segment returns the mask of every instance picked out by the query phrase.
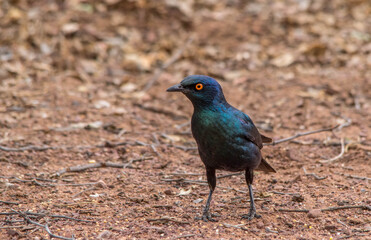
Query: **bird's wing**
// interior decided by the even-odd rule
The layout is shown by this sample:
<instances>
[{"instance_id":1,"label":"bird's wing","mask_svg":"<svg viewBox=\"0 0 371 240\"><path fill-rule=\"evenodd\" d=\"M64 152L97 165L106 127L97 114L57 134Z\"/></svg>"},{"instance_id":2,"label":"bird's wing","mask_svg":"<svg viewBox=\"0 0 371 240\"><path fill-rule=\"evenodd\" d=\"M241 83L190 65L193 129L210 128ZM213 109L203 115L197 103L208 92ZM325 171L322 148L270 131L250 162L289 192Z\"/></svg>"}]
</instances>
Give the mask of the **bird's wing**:
<instances>
[{"instance_id":1,"label":"bird's wing","mask_svg":"<svg viewBox=\"0 0 371 240\"><path fill-rule=\"evenodd\" d=\"M250 141L256 145L261 149L263 147L262 142L262 138L258 130L255 126L250 117L242 112L237 110L237 116L242 124L244 132L244 136Z\"/></svg>"},{"instance_id":2,"label":"bird's wing","mask_svg":"<svg viewBox=\"0 0 371 240\"><path fill-rule=\"evenodd\" d=\"M248 140L256 145L261 149L263 146L262 142L266 143L272 141L272 139L263 135L261 135L248 115L240 111L238 111L237 116L240 120L242 123L244 130L245 130L244 135ZM258 171L269 172L276 172L276 171L266 160L262 158L260 163L256 170Z\"/></svg>"}]
</instances>

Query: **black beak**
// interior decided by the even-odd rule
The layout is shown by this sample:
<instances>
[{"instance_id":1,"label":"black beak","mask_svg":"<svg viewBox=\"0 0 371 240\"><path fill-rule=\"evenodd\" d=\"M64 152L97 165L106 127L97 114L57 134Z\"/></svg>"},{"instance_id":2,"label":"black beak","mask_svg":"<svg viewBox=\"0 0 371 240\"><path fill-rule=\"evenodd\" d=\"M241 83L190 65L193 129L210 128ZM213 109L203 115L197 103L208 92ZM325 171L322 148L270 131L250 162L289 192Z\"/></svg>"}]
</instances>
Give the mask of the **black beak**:
<instances>
[{"instance_id":1,"label":"black beak","mask_svg":"<svg viewBox=\"0 0 371 240\"><path fill-rule=\"evenodd\" d=\"M166 90L168 92L183 92L184 88L180 85L182 84L177 84L171 87Z\"/></svg>"}]
</instances>

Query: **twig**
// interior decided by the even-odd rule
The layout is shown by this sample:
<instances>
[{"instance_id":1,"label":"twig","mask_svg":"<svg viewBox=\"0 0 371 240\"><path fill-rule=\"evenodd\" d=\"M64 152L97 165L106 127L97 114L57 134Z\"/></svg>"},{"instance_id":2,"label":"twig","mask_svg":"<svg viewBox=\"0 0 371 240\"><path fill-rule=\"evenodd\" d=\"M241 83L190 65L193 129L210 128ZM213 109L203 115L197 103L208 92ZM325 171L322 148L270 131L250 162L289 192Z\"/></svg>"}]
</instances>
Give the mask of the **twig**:
<instances>
[{"instance_id":1,"label":"twig","mask_svg":"<svg viewBox=\"0 0 371 240\"><path fill-rule=\"evenodd\" d=\"M319 210L323 212L326 211L332 211L348 209L352 209L356 208L360 209L367 210L371 211L371 206L367 205L350 205L346 206L332 207L321 209ZM278 209L278 211L285 212L309 212L309 210L307 209Z\"/></svg>"},{"instance_id":2,"label":"twig","mask_svg":"<svg viewBox=\"0 0 371 240\"><path fill-rule=\"evenodd\" d=\"M150 145L152 150L154 151L157 156L161 157L161 155L157 150L155 144L152 144Z\"/></svg>"},{"instance_id":3,"label":"twig","mask_svg":"<svg viewBox=\"0 0 371 240\"><path fill-rule=\"evenodd\" d=\"M4 158L1 158L0 160L1 162L5 162L18 165L24 167L24 168L28 168L29 166L29 164L25 162L19 161L10 161Z\"/></svg>"},{"instance_id":4,"label":"twig","mask_svg":"<svg viewBox=\"0 0 371 240\"><path fill-rule=\"evenodd\" d=\"M35 179L41 181L48 182L53 182L54 183L58 180L49 179L39 178L37 177L33 179Z\"/></svg>"},{"instance_id":5,"label":"twig","mask_svg":"<svg viewBox=\"0 0 371 240\"><path fill-rule=\"evenodd\" d=\"M234 173L223 175L217 177L217 179L227 178L228 177L242 175L243 173L244 172L240 172L238 173Z\"/></svg>"},{"instance_id":6,"label":"twig","mask_svg":"<svg viewBox=\"0 0 371 240\"><path fill-rule=\"evenodd\" d=\"M114 148L120 146L126 145L130 145L130 143L126 142L121 142L115 143L107 141L105 141L104 144L95 145L95 147L102 148L106 147L109 148Z\"/></svg>"},{"instance_id":7,"label":"twig","mask_svg":"<svg viewBox=\"0 0 371 240\"><path fill-rule=\"evenodd\" d=\"M10 209L14 212L21 216L28 222L32 224L36 225L45 229L51 238L55 238L67 240L72 240L76 239L72 236L72 238L69 238L53 234L50 230L47 223L44 225L32 220L25 214L21 212L17 211L13 209Z\"/></svg>"},{"instance_id":8,"label":"twig","mask_svg":"<svg viewBox=\"0 0 371 240\"><path fill-rule=\"evenodd\" d=\"M268 227L265 228L266 232L275 233L280 233L277 231L273 230Z\"/></svg>"},{"instance_id":9,"label":"twig","mask_svg":"<svg viewBox=\"0 0 371 240\"><path fill-rule=\"evenodd\" d=\"M55 183L47 183L43 184L37 181L38 178L28 179L21 179L17 177L13 176L8 177L4 176L0 176L0 178L11 179L12 179L19 182L28 183L33 183L38 186L45 187L65 186L83 186L94 185L99 184L99 182L83 183L69 183L65 184ZM55 182L51 180L49 181L46 179L42 180L45 181L51 182L50 181ZM10 181L13 182L15 181Z\"/></svg>"},{"instance_id":10,"label":"twig","mask_svg":"<svg viewBox=\"0 0 371 240\"><path fill-rule=\"evenodd\" d=\"M323 209L320 210L323 211L333 211L347 209L352 209L357 208L365 210L367 210L371 211L371 206L367 205L347 205L347 206L331 207Z\"/></svg>"},{"instance_id":11,"label":"twig","mask_svg":"<svg viewBox=\"0 0 371 240\"><path fill-rule=\"evenodd\" d=\"M178 129L180 129L186 126L189 126L191 123L191 121L187 121L189 122L186 122L182 124L181 124L174 126Z\"/></svg>"},{"instance_id":12,"label":"twig","mask_svg":"<svg viewBox=\"0 0 371 240\"><path fill-rule=\"evenodd\" d=\"M278 209L278 211L283 212L305 212L306 213L310 211L307 209Z\"/></svg>"},{"instance_id":13,"label":"twig","mask_svg":"<svg viewBox=\"0 0 371 240\"><path fill-rule=\"evenodd\" d=\"M97 221L91 220L77 219L75 218L62 215L46 215L52 218L60 218L67 219L80 222L94 223Z\"/></svg>"},{"instance_id":14,"label":"twig","mask_svg":"<svg viewBox=\"0 0 371 240\"><path fill-rule=\"evenodd\" d=\"M190 224L190 222L183 221L175 219L170 217L165 216L160 218L154 219L147 219L148 222L169 222L171 221L176 223L185 224Z\"/></svg>"},{"instance_id":15,"label":"twig","mask_svg":"<svg viewBox=\"0 0 371 240\"><path fill-rule=\"evenodd\" d=\"M6 216L11 215L15 215L15 213L11 212L0 212L0 215L5 215Z\"/></svg>"},{"instance_id":16,"label":"twig","mask_svg":"<svg viewBox=\"0 0 371 240\"><path fill-rule=\"evenodd\" d=\"M148 160L152 159L152 157L144 157L137 159L132 159L129 163L125 163L105 162L93 163L89 164L81 165L65 168L55 173L56 176L60 176L61 175L68 172L80 172L84 171L88 169L97 168L107 167L118 168L125 168L129 167L130 164L137 161L141 161Z\"/></svg>"},{"instance_id":17,"label":"twig","mask_svg":"<svg viewBox=\"0 0 371 240\"><path fill-rule=\"evenodd\" d=\"M274 145L289 141L300 137L317 133L321 132L332 131L336 129L342 129L342 128L350 125L352 120L348 119L347 120L345 123L329 128L320 129L306 132L298 133L296 135L282 139L274 141L270 143L266 143L262 145Z\"/></svg>"},{"instance_id":18,"label":"twig","mask_svg":"<svg viewBox=\"0 0 371 240\"><path fill-rule=\"evenodd\" d=\"M49 228L48 224L42 225L40 223L40 226L44 226L45 229L52 239L53 237L56 238L67 240L73 240L75 239L73 235L72 238L69 238L61 236L56 235L51 232ZM33 222L36 223L38 222Z\"/></svg>"},{"instance_id":19,"label":"twig","mask_svg":"<svg viewBox=\"0 0 371 240\"><path fill-rule=\"evenodd\" d=\"M158 79L161 75L163 71L165 71L168 67L174 63L181 57L183 53L189 45L193 42L194 38L192 35L191 37L189 37L185 44L184 44L176 51L174 53L169 59L165 61L163 65L158 69L156 69L154 76L150 79L144 88L143 91L148 91Z\"/></svg>"},{"instance_id":20,"label":"twig","mask_svg":"<svg viewBox=\"0 0 371 240\"><path fill-rule=\"evenodd\" d=\"M173 205L154 205L151 207L156 208L173 208Z\"/></svg>"},{"instance_id":21,"label":"twig","mask_svg":"<svg viewBox=\"0 0 371 240\"><path fill-rule=\"evenodd\" d=\"M174 147L182 150L187 152L188 151L192 150L196 150L199 148L195 147L190 147L179 145L173 145L169 144L168 146L170 147Z\"/></svg>"},{"instance_id":22,"label":"twig","mask_svg":"<svg viewBox=\"0 0 371 240\"><path fill-rule=\"evenodd\" d=\"M312 176L317 180L322 180L327 178L327 176L323 177L320 177L318 176L314 173L309 173L307 172L305 167L301 168L303 169L305 175L308 176Z\"/></svg>"},{"instance_id":23,"label":"twig","mask_svg":"<svg viewBox=\"0 0 371 240\"><path fill-rule=\"evenodd\" d=\"M231 227L239 229L246 231L248 231L248 228L244 227L245 225L246 224L242 224L234 225L226 223L222 223L223 225L224 226L228 228Z\"/></svg>"},{"instance_id":24,"label":"twig","mask_svg":"<svg viewBox=\"0 0 371 240\"><path fill-rule=\"evenodd\" d=\"M153 158L151 157L148 157L146 158L133 159L129 161L130 162L124 164L123 169L128 168L130 168L132 163L145 160L149 160Z\"/></svg>"},{"instance_id":25,"label":"twig","mask_svg":"<svg viewBox=\"0 0 371 240\"><path fill-rule=\"evenodd\" d=\"M94 186L89 188L88 188L79 192L72 196L72 198L75 198L83 193L89 191L94 190L97 188Z\"/></svg>"},{"instance_id":26,"label":"twig","mask_svg":"<svg viewBox=\"0 0 371 240\"><path fill-rule=\"evenodd\" d=\"M3 221L7 224L12 223L24 222L24 218L23 220L9 220L8 218Z\"/></svg>"},{"instance_id":27,"label":"twig","mask_svg":"<svg viewBox=\"0 0 371 240\"><path fill-rule=\"evenodd\" d=\"M346 174L342 173L339 174L341 175L352 178L363 180L371 180L371 178L361 176L353 175Z\"/></svg>"},{"instance_id":28,"label":"twig","mask_svg":"<svg viewBox=\"0 0 371 240\"><path fill-rule=\"evenodd\" d=\"M3 178L14 179L16 181L22 182L25 183L33 183L38 186L44 187L53 186L52 184L43 184L39 182L34 178L34 179L27 180L21 179L17 177L11 176L13 177L5 177Z\"/></svg>"},{"instance_id":29,"label":"twig","mask_svg":"<svg viewBox=\"0 0 371 240\"><path fill-rule=\"evenodd\" d=\"M15 202L6 201L0 200L0 203L2 203L10 205L19 205L19 203Z\"/></svg>"},{"instance_id":30,"label":"twig","mask_svg":"<svg viewBox=\"0 0 371 240\"><path fill-rule=\"evenodd\" d=\"M157 135L154 133L152 133L152 135L155 145L160 145L160 141L158 139Z\"/></svg>"},{"instance_id":31,"label":"twig","mask_svg":"<svg viewBox=\"0 0 371 240\"><path fill-rule=\"evenodd\" d=\"M43 151L51 149L57 149L56 147L46 146L38 146L31 145L27 146L18 148L11 148L3 146L0 146L0 150L8 152L19 152L31 150L36 151Z\"/></svg>"},{"instance_id":32,"label":"twig","mask_svg":"<svg viewBox=\"0 0 371 240\"><path fill-rule=\"evenodd\" d=\"M136 145L143 146L148 146L149 144L136 140L135 143Z\"/></svg>"},{"instance_id":33,"label":"twig","mask_svg":"<svg viewBox=\"0 0 371 240\"><path fill-rule=\"evenodd\" d=\"M188 234L186 235L182 235L175 238L175 239L179 239L184 238L193 237L197 235L195 234Z\"/></svg>"},{"instance_id":34,"label":"twig","mask_svg":"<svg viewBox=\"0 0 371 240\"><path fill-rule=\"evenodd\" d=\"M339 223L346 227L350 227L339 219L336 219L338 223Z\"/></svg>"},{"instance_id":35,"label":"twig","mask_svg":"<svg viewBox=\"0 0 371 240\"><path fill-rule=\"evenodd\" d=\"M89 222L93 223L97 222L93 220L89 220L79 219L62 215L51 215L43 213L37 213L26 211L27 212L22 212L22 214L27 215L29 217L32 216L43 217L47 217L45 216L52 218L60 218L67 219L80 222ZM20 214L16 211L13 211L13 208L12 211L14 212L0 212L0 215L18 215Z\"/></svg>"},{"instance_id":36,"label":"twig","mask_svg":"<svg viewBox=\"0 0 371 240\"><path fill-rule=\"evenodd\" d=\"M354 237L359 236L368 236L365 234L360 234L356 233L356 234L349 235L337 238L340 239L345 239Z\"/></svg>"},{"instance_id":37,"label":"twig","mask_svg":"<svg viewBox=\"0 0 371 240\"><path fill-rule=\"evenodd\" d=\"M298 196L301 194L299 193L286 193L275 191L271 191L269 192L274 194L281 195L285 195Z\"/></svg>"},{"instance_id":38,"label":"twig","mask_svg":"<svg viewBox=\"0 0 371 240\"><path fill-rule=\"evenodd\" d=\"M344 143L344 138L342 138L341 141L341 150L340 154L330 159L324 160L319 161L322 163L329 163L334 161L340 158L344 155L345 150Z\"/></svg>"},{"instance_id":39,"label":"twig","mask_svg":"<svg viewBox=\"0 0 371 240\"><path fill-rule=\"evenodd\" d=\"M24 225L18 225L16 226L8 226L0 227L0 229L5 229L20 228L25 228L28 226ZM22 221L23 223L23 220Z\"/></svg>"},{"instance_id":40,"label":"twig","mask_svg":"<svg viewBox=\"0 0 371 240\"><path fill-rule=\"evenodd\" d=\"M75 183L59 184L51 184L51 186L84 186L95 185L100 184L99 180L98 182L94 182L82 183Z\"/></svg>"}]
</instances>

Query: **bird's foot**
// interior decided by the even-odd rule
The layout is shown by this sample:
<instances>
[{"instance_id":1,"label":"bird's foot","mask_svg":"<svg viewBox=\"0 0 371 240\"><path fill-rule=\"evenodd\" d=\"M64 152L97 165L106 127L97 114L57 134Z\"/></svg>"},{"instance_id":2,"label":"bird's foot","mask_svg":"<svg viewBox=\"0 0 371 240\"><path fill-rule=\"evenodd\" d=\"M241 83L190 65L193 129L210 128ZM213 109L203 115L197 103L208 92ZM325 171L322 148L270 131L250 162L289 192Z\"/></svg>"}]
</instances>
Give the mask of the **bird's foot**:
<instances>
[{"instance_id":1,"label":"bird's foot","mask_svg":"<svg viewBox=\"0 0 371 240\"><path fill-rule=\"evenodd\" d=\"M249 220L249 221L253 219L254 218L262 218L260 217L262 216L257 214L255 209L250 209L249 213L242 216L242 218Z\"/></svg>"},{"instance_id":2,"label":"bird's foot","mask_svg":"<svg viewBox=\"0 0 371 240\"><path fill-rule=\"evenodd\" d=\"M216 215L213 215L208 212L204 212L202 216L203 217L195 217L196 220L203 220L205 222L211 221L212 222L216 222L218 221L214 219L211 217Z\"/></svg>"}]
</instances>

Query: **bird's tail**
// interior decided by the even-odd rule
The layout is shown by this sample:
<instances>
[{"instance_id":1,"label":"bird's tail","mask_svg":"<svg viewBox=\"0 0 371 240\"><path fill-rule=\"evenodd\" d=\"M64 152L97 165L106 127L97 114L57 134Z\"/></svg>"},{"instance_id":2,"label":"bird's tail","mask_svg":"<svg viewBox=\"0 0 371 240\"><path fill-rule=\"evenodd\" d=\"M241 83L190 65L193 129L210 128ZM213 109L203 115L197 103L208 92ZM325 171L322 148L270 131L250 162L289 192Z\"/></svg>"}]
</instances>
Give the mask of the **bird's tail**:
<instances>
[{"instance_id":1,"label":"bird's tail","mask_svg":"<svg viewBox=\"0 0 371 240\"><path fill-rule=\"evenodd\" d=\"M255 169L256 171L271 172L276 172L276 171L266 160L262 158L261 161L260 165Z\"/></svg>"},{"instance_id":2,"label":"bird's tail","mask_svg":"<svg viewBox=\"0 0 371 240\"><path fill-rule=\"evenodd\" d=\"M272 142L272 139L261 134L260 133L261 137L263 143L268 143Z\"/></svg>"}]
</instances>

